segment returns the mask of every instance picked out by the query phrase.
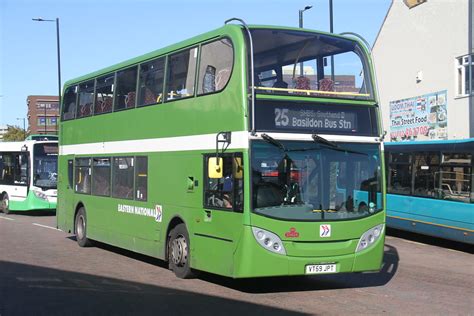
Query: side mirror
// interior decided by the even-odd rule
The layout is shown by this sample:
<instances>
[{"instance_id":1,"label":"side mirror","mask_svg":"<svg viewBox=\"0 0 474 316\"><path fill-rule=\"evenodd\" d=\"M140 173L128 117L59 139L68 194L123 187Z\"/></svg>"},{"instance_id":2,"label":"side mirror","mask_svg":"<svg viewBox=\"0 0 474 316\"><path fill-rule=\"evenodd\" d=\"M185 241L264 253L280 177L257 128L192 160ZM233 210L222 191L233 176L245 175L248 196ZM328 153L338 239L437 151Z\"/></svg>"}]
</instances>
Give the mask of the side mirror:
<instances>
[{"instance_id":1,"label":"side mirror","mask_svg":"<svg viewBox=\"0 0 474 316\"><path fill-rule=\"evenodd\" d=\"M211 157L209 157L208 162L208 177L214 179L219 179L223 177L223 158Z\"/></svg>"},{"instance_id":2,"label":"side mirror","mask_svg":"<svg viewBox=\"0 0 474 316\"><path fill-rule=\"evenodd\" d=\"M234 179L242 179L243 177L242 158L238 157L236 157L232 160L234 160L233 165L233 175Z\"/></svg>"}]
</instances>

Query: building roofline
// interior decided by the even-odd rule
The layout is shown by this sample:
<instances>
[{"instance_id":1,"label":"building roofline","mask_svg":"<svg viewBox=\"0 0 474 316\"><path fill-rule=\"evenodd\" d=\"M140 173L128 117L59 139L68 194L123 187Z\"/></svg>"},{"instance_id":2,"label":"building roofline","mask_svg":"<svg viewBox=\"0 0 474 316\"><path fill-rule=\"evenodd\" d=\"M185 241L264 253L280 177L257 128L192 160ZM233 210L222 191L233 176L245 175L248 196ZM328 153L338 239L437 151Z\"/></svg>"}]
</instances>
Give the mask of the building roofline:
<instances>
[{"instance_id":1,"label":"building roofline","mask_svg":"<svg viewBox=\"0 0 474 316\"><path fill-rule=\"evenodd\" d=\"M390 10L391 10L395 0L392 0L390 6L387 11L383 21L380 27L376 37L372 46L371 50L372 52L376 44L382 30L387 19L389 12L390 14Z\"/></svg>"}]
</instances>

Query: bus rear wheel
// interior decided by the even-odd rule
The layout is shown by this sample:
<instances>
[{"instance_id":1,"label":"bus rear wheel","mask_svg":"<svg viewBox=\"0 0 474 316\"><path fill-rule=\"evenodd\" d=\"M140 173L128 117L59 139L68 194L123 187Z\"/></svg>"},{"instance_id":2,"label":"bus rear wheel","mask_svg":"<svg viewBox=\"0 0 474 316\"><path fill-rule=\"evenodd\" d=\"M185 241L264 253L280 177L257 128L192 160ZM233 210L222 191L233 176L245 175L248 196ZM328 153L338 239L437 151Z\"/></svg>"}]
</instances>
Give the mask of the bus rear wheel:
<instances>
[{"instance_id":1,"label":"bus rear wheel","mask_svg":"<svg viewBox=\"0 0 474 316\"><path fill-rule=\"evenodd\" d=\"M0 204L0 208L4 214L9 214L10 210L9 209L9 198L7 193L4 193L1 200Z\"/></svg>"},{"instance_id":2,"label":"bus rear wheel","mask_svg":"<svg viewBox=\"0 0 474 316\"><path fill-rule=\"evenodd\" d=\"M168 253L169 267L175 274L179 278L185 279L194 277L195 275L190 266L190 258L189 235L186 228L184 224L179 224L174 228L172 229L169 235L168 242Z\"/></svg>"},{"instance_id":3,"label":"bus rear wheel","mask_svg":"<svg viewBox=\"0 0 474 316\"><path fill-rule=\"evenodd\" d=\"M81 207L77 213L75 219L75 228L76 240L79 246L82 247L88 247L92 245L92 244L91 240L87 238L87 223L86 218L87 220L86 213L84 207Z\"/></svg>"}]
</instances>

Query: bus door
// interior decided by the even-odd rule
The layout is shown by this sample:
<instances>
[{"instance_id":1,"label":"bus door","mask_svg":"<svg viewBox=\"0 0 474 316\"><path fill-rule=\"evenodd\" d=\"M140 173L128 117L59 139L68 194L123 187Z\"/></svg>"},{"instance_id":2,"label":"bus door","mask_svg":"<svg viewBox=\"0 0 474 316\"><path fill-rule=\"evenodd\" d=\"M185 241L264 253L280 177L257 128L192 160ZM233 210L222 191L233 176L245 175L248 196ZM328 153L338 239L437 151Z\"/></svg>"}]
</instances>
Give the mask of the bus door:
<instances>
[{"instance_id":1,"label":"bus door","mask_svg":"<svg viewBox=\"0 0 474 316\"><path fill-rule=\"evenodd\" d=\"M243 215L243 164L242 153L238 153L220 154L217 159L215 154L204 155L204 165L203 210L196 222L194 249L198 249L195 253L199 254L199 258L197 258L197 268L201 268L204 270L211 270L217 273L228 274L232 273L233 261L233 254L242 231Z\"/></svg>"},{"instance_id":2,"label":"bus door","mask_svg":"<svg viewBox=\"0 0 474 316\"><path fill-rule=\"evenodd\" d=\"M14 204L9 208L15 209L14 205L15 201L22 202L26 199L28 194L29 188L28 184L30 180L28 176L30 168L30 152L26 151L15 153L11 153L10 157L12 164L7 172L12 176L11 178L12 190L8 192L10 200Z\"/></svg>"},{"instance_id":3,"label":"bus door","mask_svg":"<svg viewBox=\"0 0 474 316\"><path fill-rule=\"evenodd\" d=\"M68 155L66 156L61 156L61 162L65 158L66 163L61 163L58 167L65 166L66 170L60 170L58 180L58 192L61 187L62 196L58 198L58 203L57 208L63 210L56 213L57 219L57 223L58 227L65 227L66 225L69 227L73 227L74 223L74 212L75 208L74 201L74 155Z\"/></svg>"}]
</instances>

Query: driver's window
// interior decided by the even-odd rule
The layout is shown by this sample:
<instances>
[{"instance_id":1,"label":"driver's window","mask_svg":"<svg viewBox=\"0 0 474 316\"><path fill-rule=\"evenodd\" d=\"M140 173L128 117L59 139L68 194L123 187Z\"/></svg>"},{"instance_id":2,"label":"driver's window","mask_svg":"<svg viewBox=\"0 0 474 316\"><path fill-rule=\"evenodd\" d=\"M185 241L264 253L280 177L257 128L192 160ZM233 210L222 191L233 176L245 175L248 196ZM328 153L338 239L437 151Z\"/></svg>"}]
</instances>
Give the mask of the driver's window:
<instances>
[{"instance_id":1,"label":"driver's window","mask_svg":"<svg viewBox=\"0 0 474 316\"><path fill-rule=\"evenodd\" d=\"M212 155L205 156L205 175L204 173L205 183L204 206L209 208L224 209L239 211L241 211L243 207L243 162L241 154L224 154L218 156L222 158L220 168L222 168L222 177L216 178L210 178L208 170L209 166L209 159L216 156Z\"/></svg>"}]
</instances>

